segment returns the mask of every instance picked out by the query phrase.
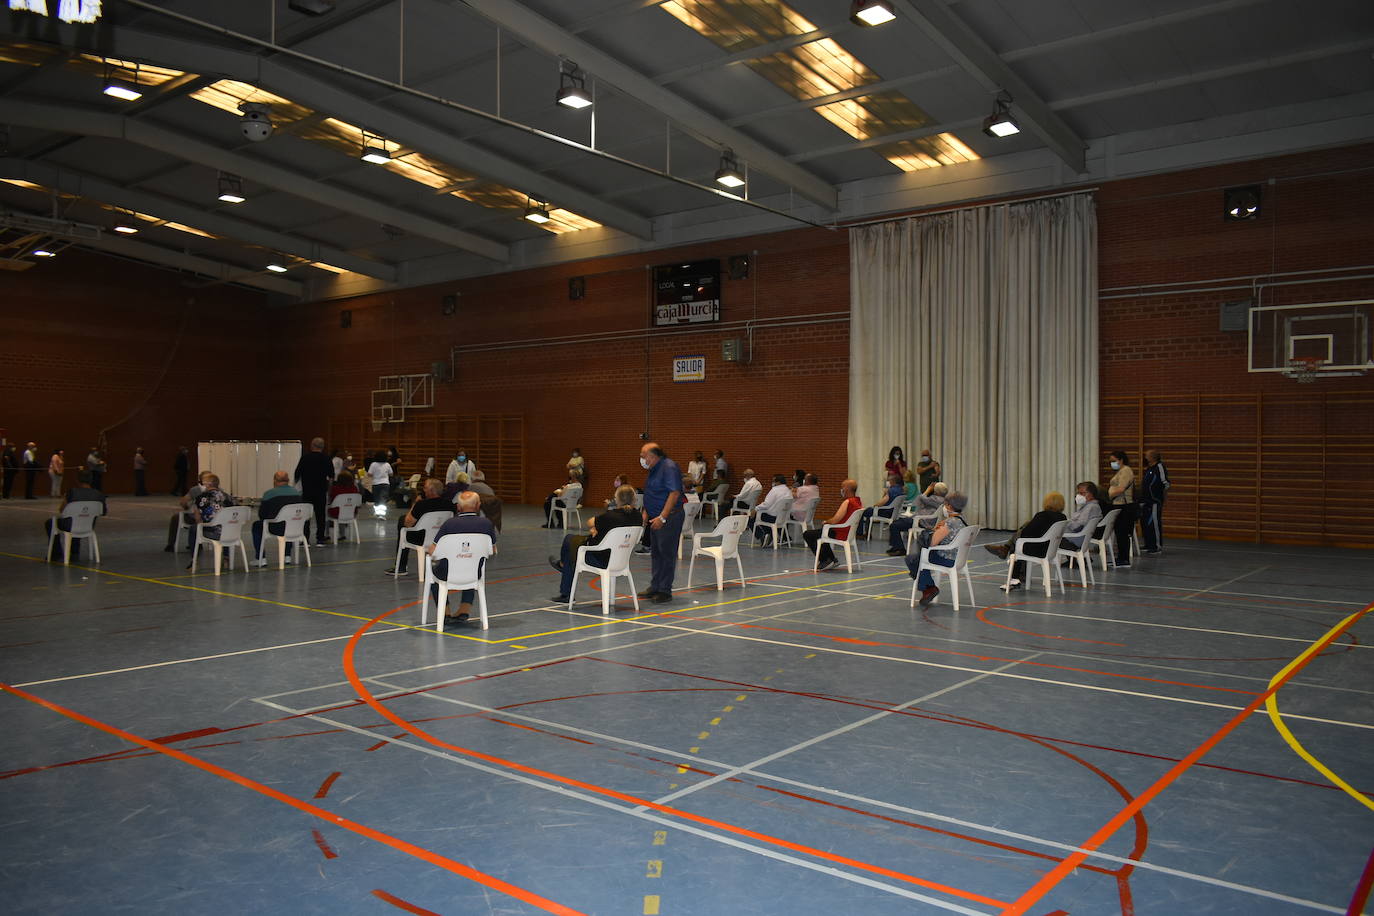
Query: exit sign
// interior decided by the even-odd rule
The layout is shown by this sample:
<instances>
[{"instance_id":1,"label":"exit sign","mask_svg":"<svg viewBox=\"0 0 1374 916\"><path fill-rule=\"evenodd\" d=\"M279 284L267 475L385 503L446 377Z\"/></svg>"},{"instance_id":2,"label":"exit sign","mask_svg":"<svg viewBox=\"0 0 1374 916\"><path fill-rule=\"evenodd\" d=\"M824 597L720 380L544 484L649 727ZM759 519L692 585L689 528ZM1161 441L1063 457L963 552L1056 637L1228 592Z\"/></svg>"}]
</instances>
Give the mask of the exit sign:
<instances>
[{"instance_id":1,"label":"exit sign","mask_svg":"<svg viewBox=\"0 0 1374 916\"><path fill-rule=\"evenodd\" d=\"M673 382L703 382L705 378L705 360L703 355L677 356L673 361Z\"/></svg>"}]
</instances>

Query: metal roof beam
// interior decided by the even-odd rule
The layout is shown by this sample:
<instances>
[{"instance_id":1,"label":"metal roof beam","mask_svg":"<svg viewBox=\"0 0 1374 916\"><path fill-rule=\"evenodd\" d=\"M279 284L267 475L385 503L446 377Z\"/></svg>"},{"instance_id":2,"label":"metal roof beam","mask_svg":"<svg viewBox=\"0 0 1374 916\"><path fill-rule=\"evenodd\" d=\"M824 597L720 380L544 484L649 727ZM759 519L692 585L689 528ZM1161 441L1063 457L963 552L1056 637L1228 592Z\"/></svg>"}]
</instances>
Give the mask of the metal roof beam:
<instances>
[{"instance_id":1,"label":"metal roof beam","mask_svg":"<svg viewBox=\"0 0 1374 916\"><path fill-rule=\"evenodd\" d=\"M89 198L118 207L178 222L233 240L244 242L309 261L317 261L393 283L399 278L395 266L350 254L346 251L260 226L225 214L180 202L152 193L127 187L68 168L10 158L0 158L0 178L22 179L63 192Z\"/></svg>"},{"instance_id":2,"label":"metal roof beam","mask_svg":"<svg viewBox=\"0 0 1374 916\"><path fill-rule=\"evenodd\" d=\"M121 139L226 172L233 173L277 190L373 221L393 225L408 232L503 263L509 260L509 249L505 245L351 191L317 181L311 176L215 146L152 124L94 110L72 106L0 100L0 121L34 128Z\"/></svg>"},{"instance_id":3,"label":"metal roof beam","mask_svg":"<svg viewBox=\"0 0 1374 916\"><path fill-rule=\"evenodd\" d=\"M464 0L463 4L500 26L510 30L550 55L572 59L587 72L660 113L669 120L708 143L730 148L754 170L763 172L791 187L799 194L832 211L838 207L838 193L832 185L749 136L727 125L724 121L659 85L655 81L519 3L508 0Z\"/></svg>"},{"instance_id":4,"label":"metal roof beam","mask_svg":"<svg viewBox=\"0 0 1374 916\"><path fill-rule=\"evenodd\" d=\"M80 240L78 246L98 249L149 262L192 272L221 282L246 285L300 299L304 292L304 284L295 280L247 271L242 268L219 261L166 248L137 240L104 236L97 240Z\"/></svg>"}]
</instances>

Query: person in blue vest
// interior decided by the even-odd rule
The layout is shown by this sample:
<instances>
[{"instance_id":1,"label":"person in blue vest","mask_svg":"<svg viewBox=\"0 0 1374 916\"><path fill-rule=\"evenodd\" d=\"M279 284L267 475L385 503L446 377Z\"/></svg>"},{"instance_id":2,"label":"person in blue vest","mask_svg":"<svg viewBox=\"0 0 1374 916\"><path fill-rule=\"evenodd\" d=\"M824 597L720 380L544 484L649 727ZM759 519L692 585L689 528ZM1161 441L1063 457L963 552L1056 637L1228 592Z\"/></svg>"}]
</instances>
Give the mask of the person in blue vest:
<instances>
[{"instance_id":1,"label":"person in blue vest","mask_svg":"<svg viewBox=\"0 0 1374 916\"><path fill-rule=\"evenodd\" d=\"M651 581L649 588L638 595L657 603L672 601L672 588L675 576L678 546L684 521L683 504L683 476L679 467L656 442L648 442L640 450L640 464L648 473L643 492L643 520L650 533Z\"/></svg>"}]
</instances>

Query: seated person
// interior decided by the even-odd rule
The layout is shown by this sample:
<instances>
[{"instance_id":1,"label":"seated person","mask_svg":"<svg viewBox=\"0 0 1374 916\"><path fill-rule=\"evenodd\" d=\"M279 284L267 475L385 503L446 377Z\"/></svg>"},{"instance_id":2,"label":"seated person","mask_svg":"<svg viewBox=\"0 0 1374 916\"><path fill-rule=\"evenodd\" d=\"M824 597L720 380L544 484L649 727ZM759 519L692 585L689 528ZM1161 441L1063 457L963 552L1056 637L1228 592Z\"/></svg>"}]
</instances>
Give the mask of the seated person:
<instances>
[{"instance_id":1,"label":"seated person","mask_svg":"<svg viewBox=\"0 0 1374 916\"><path fill-rule=\"evenodd\" d=\"M917 516L930 516L919 520L920 529L925 532L932 532L939 520L937 512L945 504L948 487L944 482L936 482L927 487L927 492L917 496L913 504L915 509L914 515L896 519L889 528L889 547L886 552L888 556L902 556L907 553L905 542L906 535L917 522ZM928 537L923 544L913 540L913 546L929 546Z\"/></svg>"},{"instance_id":2,"label":"seated person","mask_svg":"<svg viewBox=\"0 0 1374 916\"><path fill-rule=\"evenodd\" d=\"M559 500L561 505L571 509L580 503L583 490L582 478L579 471L572 471L565 485L552 492L544 502L544 513L546 520L542 527L546 528L563 527L562 521L563 515L554 516L553 509L555 500Z\"/></svg>"},{"instance_id":3,"label":"seated person","mask_svg":"<svg viewBox=\"0 0 1374 916\"><path fill-rule=\"evenodd\" d=\"M435 542L450 534L484 534L490 537L494 547L498 534L491 520L479 516L480 498L476 492L466 490L457 497L457 514L442 525L436 535ZM445 612L445 624L459 623L468 620L472 602L476 597L475 590L463 590L460 595L457 612ZM442 560L433 566L434 575L439 579L447 579L447 561ZM431 586L431 597L438 602L438 586ZM431 555L435 552L435 545L431 543L426 552Z\"/></svg>"},{"instance_id":4,"label":"seated person","mask_svg":"<svg viewBox=\"0 0 1374 916\"><path fill-rule=\"evenodd\" d=\"M485 474L480 470L476 470L471 476L469 488L481 496L495 497L496 493L486 481Z\"/></svg>"},{"instance_id":5,"label":"seated person","mask_svg":"<svg viewBox=\"0 0 1374 916\"><path fill-rule=\"evenodd\" d=\"M484 472L479 469L473 472L469 488L480 496L480 514L490 520L498 532L502 531L503 509L504 503L486 481Z\"/></svg>"},{"instance_id":6,"label":"seated person","mask_svg":"<svg viewBox=\"0 0 1374 916\"><path fill-rule=\"evenodd\" d=\"M713 479L703 495L703 502L717 502L722 504L725 502L729 488L728 480L722 476L718 476Z\"/></svg>"},{"instance_id":7,"label":"seated person","mask_svg":"<svg viewBox=\"0 0 1374 916\"><path fill-rule=\"evenodd\" d=\"M105 494L92 486L93 476L90 470L84 468L77 473L78 484L68 490L62 503L64 507L70 503L84 501L100 502L101 507L100 515L105 515L108 511ZM50 562L59 562L63 555L62 543L64 539L60 537L52 541L52 549L48 558ZM73 539L70 551L70 560L79 562L81 539ZM73 520L69 518L57 518L58 531L71 531ZM45 519L45 534L51 537L54 518Z\"/></svg>"},{"instance_id":8,"label":"seated person","mask_svg":"<svg viewBox=\"0 0 1374 916\"><path fill-rule=\"evenodd\" d=\"M762 494L762 484L756 477L752 469L746 469L743 473L744 480L739 493L734 496L732 503L732 510L752 510L757 503L759 498Z\"/></svg>"},{"instance_id":9,"label":"seated person","mask_svg":"<svg viewBox=\"0 0 1374 916\"><path fill-rule=\"evenodd\" d=\"M612 496L604 501L605 508L610 509L616 507L616 499L615 494L621 486L629 485L633 487L628 478L623 475L617 475L613 480Z\"/></svg>"},{"instance_id":10,"label":"seated person","mask_svg":"<svg viewBox=\"0 0 1374 916\"><path fill-rule=\"evenodd\" d=\"M859 521L858 532L860 536L867 536L869 523L876 509L894 506L896 500L903 497L904 493L901 475L895 472L887 475L883 494L876 503L865 509ZM887 508L884 514L890 514L892 510Z\"/></svg>"},{"instance_id":11,"label":"seated person","mask_svg":"<svg viewBox=\"0 0 1374 916\"><path fill-rule=\"evenodd\" d=\"M549 556L549 564L562 575L559 593L550 599L561 604L568 602L573 583L578 547L598 545L612 529L622 527L641 527L643 523L643 513L634 507L636 493L633 487L621 484L614 493L615 507L596 517L589 525L590 535L568 534L563 540L559 558ZM609 549L589 551L586 557L587 564L604 569L610 557Z\"/></svg>"},{"instance_id":12,"label":"seated person","mask_svg":"<svg viewBox=\"0 0 1374 916\"><path fill-rule=\"evenodd\" d=\"M471 487L471 477L465 472L459 472L453 479L445 484L442 495L456 506L459 494L468 491Z\"/></svg>"},{"instance_id":13,"label":"seated person","mask_svg":"<svg viewBox=\"0 0 1374 916\"><path fill-rule=\"evenodd\" d=\"M753 514L748 524L749 529L753 531L756 521L768 524L775 524L780 513L779 506L783 500L792 499L792 490L788 487L786 475L777 474L772 477L772 486ZM763 547L771 544L772 536L770 531L760 529L755 534L756 545L761 535Z\"/></svg>"},{"instance_id":14,"label":"seated person","mask_svg":"<svg viewBox=\"0 0 1374 916\"><path fill-rule=\"evenodd\" d=\"M339 473L327 494L326 501L327 506L333 503L334 499L339 495L356 494L360 495L351 472L344 470ZM336 518L340 515L338 508L328 508L326 513L331 517Z\"/></svg>"},{"instance_id":15,"label":"seated person","mask_svg":"<svg viewBox=\"0 0 1374 916\"><path fill-rule=\"evenodd\" d=\"M408 508L420 493L423 479L420 474L414 474L404 482L393 487L389 496L390 502L400 508Z\"/></svg>"},{"instance_id":16,"label":"seated person","mask_svg":"<svg viewBox=\"0 0 1374 916\"><path fill-rule=\"evenodd\" d=\"M908 504L913 504L920 494L920 488L918 484L915 471L909 468L903 473L903 490Z\"/></svg>"},{"instance_id":17,"label":"seated person","mask_svg":"<svg viewBox=\"0 0 1374 916\"><path fill-rule=\"evenodd\" d=\"M204 476L201 491L194 500L194 523L211 522L220 508L235 505L232 496L220 489L220 481L217 475L210 473ZM208 526L202 533L194 524L190 531L192 547L201 533L208 539L218 540L220 533L219 526ZM192 567L188 563L187 570ZM284 474L279 470L277 474Z\"/></svg>"},{"instance_id":18,"label":"seated person","mask_svg":"<svg viewBox=\"0 0 1374 916\"><path fill-rule=\"evenodd\" d=\"M862 509L862 504L857 495L857 482L850 478L843 482L841 491L842 501L834 515L823 524L838 525L850 518L851 515ZM839 564L829 543L820 546L818 569L826 570ZM809 550L815 553L821 534L821 529L814 529L803 533L803 538ZM853 525L831 529L830 537L839 540L847 540Z\"/></svg>"},{"instance_id":19,"label":"seated person","mask_svg":"<svg viewBox=\"0 0 1374 916\"><path fill-rule=\"evenodd\" d=\"M401 538L404 536L408 544L419 545L424 543L424 533L416 531L402 533L402 529L413 527L420 517L430 512L454 513L455 509L454 500L444 497L444 485L438 478L427 478L422 485L424 498L416 501L409 508L406 515L397 522L397 545L401 547ZM400 559L397 566L386 570L385 574L398 578L407 574L408 562L413 551L407 549L400 551ZM481 500L475 492L469 490L476 499Z\"/></svg>"},{"instance_id":20,"label":"seated person","mask_svg":"<svg viewBox=\"0 0 1374 916\"><path fill-rule=\"evenodd\" d=\"M1065 500L1062 494L1057 491L1051 491L1044 497L1042 510L1038 512L1003 544L993 544L985 545L987 550L1002 559L1006 559L1015 549L1015 543L1018 538L1034 538L1043 537L1054 524L1066 520L1063 510L1065 506ZM1013 590L1020 587L1025 575L1025 563L1019 560L1014 565L1009 586L1001 586L1005 590ZM1048 550L1048 543L1026 545L1024 556L1044 557Z\"/></svg>"},{"instance_id":21,"label":"seated person","mask_svg":"<svg viewBox=\"0 0 1374 916\"><path fill-rule=\"evenodd\" d=\"M804 485L808 476L804 469L796 469L791 481L791 485L794 490Z\"/></svg>"},{"instance_id":22,"label":"seated person","mask_svg":"<svg viewBox=\"0 0 1374 916\"><path fill-rule=\"evenodd\" d=\"M790 516L797 522L805 522L807 513L806 504L812 500L818 500L820 495L818 477L814 474L805 474L800 483L796 486L794 494L794 506Z\"/></svg>"},{"instance_id":23,"label":"seated person","mask_svg":"<svg viewBox=\"0 0 1374 916\"><path fill-rule=\"evenodd\" d=\"M301 492L290 485L290 476L283 470L277 470L273 476L273 487L263 493L258 515L251 527L255 558L252 562L255 567L264 567L269 564L262 554L262 547L264 526L277 516L284 507L306 501ZM285 522L269 526L270 533L281 536L285 531ZM286 554L288 561L291 556L292 544L286 544Z\"/></svg>"},{"instance_id":24,"label":"seated person","mask_svg":"<svg viewBox=\"0 0 1374 916\"><path fill-rule=\"evenodd\" d=\"M955 491L947 496L945 502L946 514L932 532L929 547L936 547L951 541L966 524L961 514L967 504L967 497ZM907 555L905 561L911 577L916 579L922 594L919 604L923 607L929 606L939 594L939 589L934 584L934 576L928 569L919 573L921 550L915 550ZM955 551L930 551L929 556L931 563L952 568L956 559Z\"/></svg>"},{"instance_id":25,"label":"seated person","mask_svg":"<svg viewBox=\"0 0 1374 916\"><path fill-rule=\"evenodd\" d=\"M1096 483L1091 481L1077 483L1074 500L1075 508L1061 540L1061 546L1072 551L1078 551L1087 539L1093 536L1103 517L1099 493Z\"/></svg>"},{"instance_id":26,"label":"seated person","mask_svg":"<svg viewBox=\"0 0 1374 916\"><path fill-rule=\"evenodd\" d=\"M205 469L198 476L198 483L189 490L179 500L181 511L172 515L169 522L168 538L164 551L173 553L180 521L184 519L186 524L194 526L196 522L194 515L194 502L203 490L206 479L213 473ZM187 551L193 548L195 536L193 527L188 540Z\"/></svg>"}]
</instances>

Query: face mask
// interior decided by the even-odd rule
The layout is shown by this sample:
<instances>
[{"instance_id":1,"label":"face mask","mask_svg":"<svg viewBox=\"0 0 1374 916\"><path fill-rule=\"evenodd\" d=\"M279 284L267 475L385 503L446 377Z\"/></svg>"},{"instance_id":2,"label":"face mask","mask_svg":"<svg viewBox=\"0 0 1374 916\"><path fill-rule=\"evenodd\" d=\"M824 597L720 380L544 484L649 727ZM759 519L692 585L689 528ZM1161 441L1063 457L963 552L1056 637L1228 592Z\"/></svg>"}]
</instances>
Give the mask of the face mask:
<instances>
[{"instance_id":1,"label":"face mask","mask_svg":"<svg viewBox=\"0 0 1374 916\"><path fill-rule=\"evenodd\" d=\"M457 461L461 463L465 463L468 457L464 454L459 454L457 457Z\"/></svg>"},{"instance_id":2,"label":"face mask","mask_svg":"<svg viewBox=\"0 0 1374 916\"><path fill-rule=\"evenodd\" d=\"M1086 496L1082 494L1075 494L1075 504L1080 507L1086 504L1087 500Z\"/></svg>"},{"instance_id":3,"label":"face mask","mask_svg":"<svg viewBox=\"0 0 1374 916\"><path fill-rule=\"evenodd\" d=\"M1121 466L1120 462L1113 460L1110 464L1111 469L1116 470L1120 470Z\"/></svg>"},{"instance_id":4,"label":"face mask","mask_svg":"<svg viewBox=\"0 0 1374 916\"><path fill-rule=\"evenodd\" d=\"M647 470L650 466L646 458L641 456L639 460L641 467Z\"/></svg>"},{"instance_id":5,"label":"face mask","mask_svg":"<svg viewBox=\"0 0 1374 916\"><path fill-rule=\"evenodd\" d=\"M920 459L920 463L925 464L929 464L931 460L929 455L923 454Z\"/></svg>"}]
</instances>

